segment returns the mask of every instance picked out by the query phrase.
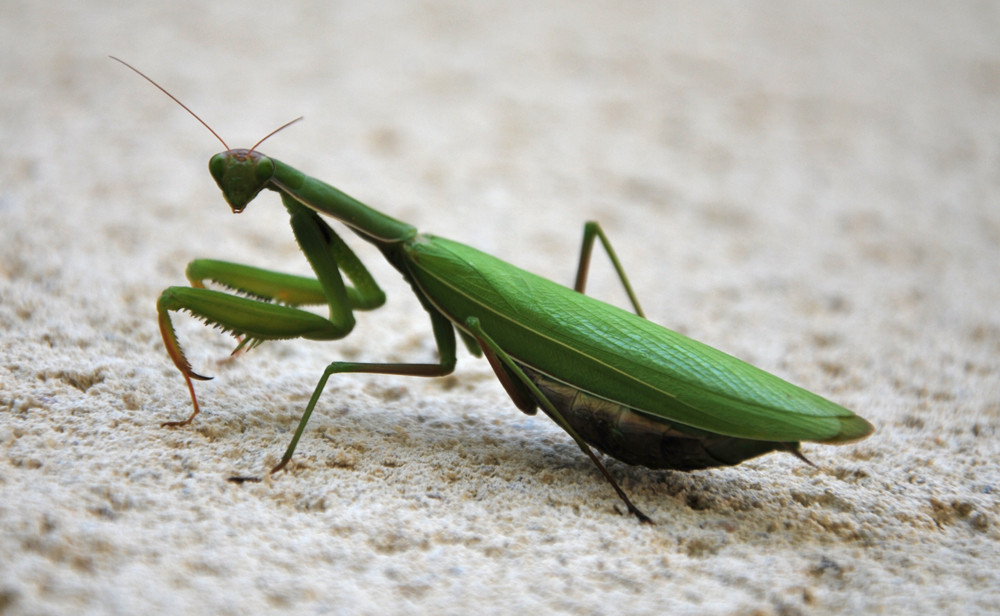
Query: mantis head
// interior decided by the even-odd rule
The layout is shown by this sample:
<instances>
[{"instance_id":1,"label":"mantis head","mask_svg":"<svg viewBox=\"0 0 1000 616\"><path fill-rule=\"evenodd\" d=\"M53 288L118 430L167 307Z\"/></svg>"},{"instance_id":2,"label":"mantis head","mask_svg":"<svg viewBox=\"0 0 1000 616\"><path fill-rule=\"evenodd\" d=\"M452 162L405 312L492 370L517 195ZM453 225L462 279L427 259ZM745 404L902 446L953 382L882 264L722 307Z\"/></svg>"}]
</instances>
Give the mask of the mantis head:
<instances>
[{"instance_id":1,"label":"mantis head","mask_svg":"<svg viewBox=\"0 0 1000 616\"><path fill-rule=\"evenodd\" d=\"M234 213L240 213L266 186L274 174L275 166L272 160L256 150L261 143L279 131L302 119L301 115L276 129L261 139L251 149L230 149L220 137L219 139L228 149L212 157L209 162L209 171L222 191L224 197Z\"/></svg>"},{"instance_id":2,"label":"mantis head","mask_svg":"<svg viewBox=\"0 0 1000 616\"><path fill-rule=\"evenodd\" d=\"M274 173L274 163L266 156L253 150L237 149L227 151L214 155L209 162L209 170L222 192L225 199L234 213L239 213L264 189Z\"/></svg>"}]
</instances>

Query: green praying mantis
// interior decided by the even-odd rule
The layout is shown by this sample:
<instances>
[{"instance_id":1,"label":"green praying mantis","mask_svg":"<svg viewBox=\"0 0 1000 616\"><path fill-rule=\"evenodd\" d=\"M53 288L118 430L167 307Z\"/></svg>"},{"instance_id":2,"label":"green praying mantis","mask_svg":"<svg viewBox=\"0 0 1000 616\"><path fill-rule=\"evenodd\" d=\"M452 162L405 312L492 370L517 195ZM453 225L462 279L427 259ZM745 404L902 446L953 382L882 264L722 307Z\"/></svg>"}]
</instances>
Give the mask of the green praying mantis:
<instances>
[{"instance_id":1,"label":"green praying mantis","mask_svg":"<svg viewBox=\"0 0 1000 616\"><path fill-rule=\"evenodd\" d=\"M236 352L276 339L338 340L350 334L355 323L353 312L380 308L386 297L361 261L323 217L331 217L374 246L411 286L414 294L428 314L439 361L426 363L367 363L336 361L327 366L314 390L291 441L272 474L287 467L330 376L346 372L436 377L452 374L456 364L456 333L473 356L485 357L516 407L532 416L539 408L567 433L604 476L632 515L648 523L592 449L629 464L658 469L690 470L731 465L773 451L787 451L805 460L799 450L802 441L838 444L859 440L874 432L871 424L851 411L740 360L647 320L609 239L596 222L586 222L574 289L568 288L465 245L426 233L365 205L337 189L256 150L260 143L295 120L277 129L249 149L231 149L211 127L157 83L124 61L114 58L142 76L201 122L226 148L211 158L208 168L234 213L239 213L266 188L277 193L289 215L294 236L316 277L290 275L224 261L199 259L189 263L186 274L191 286L166 288L157 302L159 327L168 354L186 381L194 409L187 419L162 425L187 426L200 411L192 380L207 380L192 369L176 336L170 313L186 312L237 337ZM634 313L584 295L592 248L599 239L629 297ZM328 318L299 308L306 305L327 306ZM206 281L231 292L205 288Z\"/></svg>"}]
</instances>

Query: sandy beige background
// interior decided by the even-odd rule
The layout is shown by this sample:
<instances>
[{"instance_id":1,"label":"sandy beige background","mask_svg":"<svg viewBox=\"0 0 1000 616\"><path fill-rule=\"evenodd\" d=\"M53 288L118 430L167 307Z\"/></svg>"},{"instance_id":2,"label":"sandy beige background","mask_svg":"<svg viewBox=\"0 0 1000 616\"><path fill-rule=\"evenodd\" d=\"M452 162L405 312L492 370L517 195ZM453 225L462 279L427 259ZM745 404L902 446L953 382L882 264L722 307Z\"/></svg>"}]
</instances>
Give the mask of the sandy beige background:
<instances>
[{"instance_id":1,"label":"sandy beige background","mask_svg":"<svg viewBox=\"0 0 1000 616\"><path fill-rule=\"evenodd\" d=\"M0 611L11 614L119 613L750 614L994 612L1000 602L1000 475L997 464L1000 418L1000 13L990 3L743 3L577 2L417 3L4 1L0 16ZM266 194L238 218L228 212L204 166L220 146L200 125L142 80L105 57L111 52L137 64L196 110L235 146L245 146L299 113L307 120L271 140L263 150L427 231L467 242L557 280L571 282L583 221L599 218L615 241L651 318L850 406L879 427L869 440L846 447L805 446L818 469L777 454L735 468L686 474L610 466L633 497L659 524L648 528L629 518L591 465L548 420L523 416L511 405L484 363L463 354L454 377L432 380L350 375L332 380L289 472L257 485L231 485L228 474L260 472L276 462L325 363L337 359L418 361L434 353L426 317L393 271L365 247L362 252L391 298L341 343L269 343L231 364L218 364L234 343L187 320L178 327L196 368L218 377L198 388L206 413L188 430L158 428L190 412L184 384L162 350L153 309L159 290L182 281L186 261L205 255L305 273L277 198ZM598 261L590 290L610 302L624 299L605 262Z\"/></svg>"}]
</instances>

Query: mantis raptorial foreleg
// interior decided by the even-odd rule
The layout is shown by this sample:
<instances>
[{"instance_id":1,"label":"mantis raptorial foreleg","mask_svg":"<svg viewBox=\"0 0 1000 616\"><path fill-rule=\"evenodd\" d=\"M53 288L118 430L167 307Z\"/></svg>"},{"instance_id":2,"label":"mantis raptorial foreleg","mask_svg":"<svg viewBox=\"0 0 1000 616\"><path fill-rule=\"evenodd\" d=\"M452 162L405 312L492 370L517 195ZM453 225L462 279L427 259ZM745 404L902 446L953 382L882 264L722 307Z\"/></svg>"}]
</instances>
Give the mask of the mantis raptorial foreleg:
<instances>
[{"instance_id":1,"label":"mantis raptorial foreleg","mask_svg":"<svg viewBox=\"0 0 1000 616\"><path fill-rule=\"evenodd\" d=\"M204 288L207 281L234 291L247 297L276 302L288 306L318 305L327 303L327 299L318 280L314 278L284 273L226 261L207 259L197 259L189 263L186 270L186 277L193 288ZM359 309L355 302L358 296L357 291L351 287L347 287L348 296L352 306Z\"/></svg>"},{"instance_id":2,"label":"mantis raptorial foreleg","mask_svg":"<svg viewBox=\"0 0 1000 616\"><path fill-rule=\"evenodd\" d=\"M285 204L290 213L293 233L318 278L312 279L219 261L206 260L194 261L188 266L188 276L194 288L172 287L164 291L157 303L161 334L169 354L186 380L194 410L186 420L164 423L165 427L189 424L200 411L192 381L209 379L193 371L177 339L169 313L183 311L242 339L236 349L251 348L266 340L301 338L313 340L333 340L342 338L351 332L355 322L352 311L376 308L384 303L385 296L363 264L337 234L315 213L291 199L286 199ZM329 319L297 308L295 305L327 303L329 310ZM206 279L251 297L240 297L202 287ZM342 271L355 286L349 287L343 283ZM272 304L268 300L276 300L283 304Z\"/></svg>"},{"instance_id":3,"label":"mantis raptorial foreleg","mask_svg":"<svg viewBox=\"0 0 1000 616\"><path fill-rule=\"evenodd\" d=\"M585 293L586 280L588 275L591 256L595 237L599 238L617 274L620 279L637 315L646 318L626 274L610 242L597 221L588 221L584 226L584 232L578 268L574 289L580 293Z\"/></svg>"},{"instance_id":4,"label":"mantis raptorial foreleg","mask_svg":"<svg viewBox=\"0 0 1000 616\"><path fill-rule=\"evenodd\" d=\"M166 348L175 365L186 380L194 410L186 420L175 422L165 422L163 426L181 426L190 423L200 410L191 379L206 380L211 378L195 373L185 356L177 338L169 313L183 311L210 324L215 325L242 339L236 350L253 347L265 340L293 338L304 338L316 340L330 340L344 337L351 330L337 326L321 316L299 309L231 295L216 290L182 287L170 287L162 293L157 303L161 334Z\"/></svg>"}]
</instances>

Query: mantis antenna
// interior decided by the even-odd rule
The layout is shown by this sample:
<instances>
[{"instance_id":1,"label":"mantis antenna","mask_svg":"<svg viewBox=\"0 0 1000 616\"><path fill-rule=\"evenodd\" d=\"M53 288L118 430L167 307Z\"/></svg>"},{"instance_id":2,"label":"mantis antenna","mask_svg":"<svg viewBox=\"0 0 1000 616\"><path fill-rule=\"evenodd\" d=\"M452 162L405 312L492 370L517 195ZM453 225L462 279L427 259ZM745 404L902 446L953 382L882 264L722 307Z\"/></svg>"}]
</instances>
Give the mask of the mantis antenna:
<instances>
[{"instance_id":1,"label":"mantis antenna","mask_svg":"<svg viewBox=\"0 0 1000 616\"><path fill-rule=\"evenodd\" d=\"M226 142L208 124L177 98L151 78L130 64L114 56L108 56L113 60L117 61L133 71L149 82L180 106L203 125L208 131L220 141L227 151L233 151ZM250 148L249 152L255 151L258 146L273 135L304 118L300 116L286 123L269 133Z\"/></svg>"}]
</instances>

